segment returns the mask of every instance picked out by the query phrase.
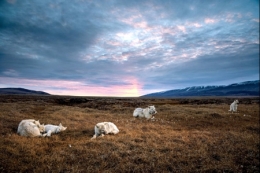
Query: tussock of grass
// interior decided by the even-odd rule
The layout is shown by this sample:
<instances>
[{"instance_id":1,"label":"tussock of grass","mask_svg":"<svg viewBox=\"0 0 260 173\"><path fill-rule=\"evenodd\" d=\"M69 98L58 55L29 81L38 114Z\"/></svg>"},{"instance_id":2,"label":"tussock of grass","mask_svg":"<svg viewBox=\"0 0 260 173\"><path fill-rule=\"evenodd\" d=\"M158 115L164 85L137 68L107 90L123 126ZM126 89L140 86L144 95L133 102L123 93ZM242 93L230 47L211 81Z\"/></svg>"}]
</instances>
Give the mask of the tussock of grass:
<instances>
[{"instance_id":1,"label":"tussock of grass","mask_svg":"<svg viewBox=\"0 0 260 173\"><path fill-rule=\"evenodd\" d=\"M1 130L0 151L0 172L259 172L259 98L238 98L240 103L238 108L239 113L228 113L229 105L234 100L230 98L157 99L120 98L68 97L48 96L44 97L30 96L0 96L0 126ZM29 118L36 119L45 124L62 124L68 127L66 131L47 138L34 138L22 137L15 134L20 120ZM94 124L104 121L110 121L115 123L120 131L118 135L110 135L94 140L90 140L94 133ZM132 114L135 107L144 107L148 105L155 105L158 113L154 121L148 121L144 119L134 119Z\"/></svg>"}]
</instances>

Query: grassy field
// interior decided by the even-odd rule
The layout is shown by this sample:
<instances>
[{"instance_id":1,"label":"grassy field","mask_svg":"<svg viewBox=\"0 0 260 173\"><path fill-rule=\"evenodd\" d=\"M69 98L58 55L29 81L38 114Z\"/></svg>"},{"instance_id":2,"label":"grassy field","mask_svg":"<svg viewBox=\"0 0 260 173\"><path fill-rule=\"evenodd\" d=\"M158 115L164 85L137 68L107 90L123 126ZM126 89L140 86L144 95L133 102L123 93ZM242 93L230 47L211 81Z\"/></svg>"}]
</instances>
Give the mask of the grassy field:
<instances>
[{"instance_id":1,"label":"grassy field","mask_svg":"<svg viewBox=\"0 0 260 173\"><path fill-rule=\"evenodd\" d=\"M0 126L1 130L0 151L0 172L74 172L109 172L113 173L122 172L156 172L160 173L167 172L259 172L259 151L260 147L259 140L259 97L251 98L236 98L240 101L237 114L228 112L230 103L234 102L234 98L215 97L205 98L159 99L125 98L112 98L45 96L0 96ZM43 138L39 137L33 138L23 137L16 134L19 121L30 118L40 120L41 123L58 125L60 123L69 128L62 133ZM90 140L94 133L94 127L96 123L105 121L114 122L121 131L116 135L107 135L94 140ZM154 121L148 121L144 119L136 119L131 115L136 107L145 107L149 105L155 105L158 113Z\"/></svg>"}]
</instances>

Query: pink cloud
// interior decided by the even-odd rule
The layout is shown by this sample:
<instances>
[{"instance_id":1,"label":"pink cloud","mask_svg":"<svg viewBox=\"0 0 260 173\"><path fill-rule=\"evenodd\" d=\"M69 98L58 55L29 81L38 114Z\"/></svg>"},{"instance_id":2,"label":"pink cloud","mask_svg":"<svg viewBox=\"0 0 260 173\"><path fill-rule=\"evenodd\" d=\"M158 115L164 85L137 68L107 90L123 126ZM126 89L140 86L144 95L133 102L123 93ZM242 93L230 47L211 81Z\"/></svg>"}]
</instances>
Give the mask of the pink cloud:
<instances>
[{"instance_id":1,"label":"pink cloud","mask_svg":"<svg viewBox=\"0 0 260 173\"><path fill-rule=\"evenodd\" d=\"M207 18L203 21L207 24L211 24L216 22L216 20L209 18Z\"/></svg>"},{"instance_id":2,"label":"pink cloud","mask_svg":"<svg viewBox=\"0 0 260 173\"><path fill-rule=\"evenodd\" d=\"M142 21L142 22L135 23L134 26L134 27L139 28L147 29L148 28L147 23L146 21Z\"/></svg>"},{"instance_id":3,"label":"pink cloud","mask_svg":"<svg viewBox=\"0 0 260 173\"><path fill-rule=\"evenodd\" d=\"M106 44L113 46L120 46L121 44L119 41L115 40L110 40L106 41Z\"/></svg>"},{"instance_id":4,"label":"pink cloud","mask_svg":"<svg viewBox=\"0 0 260 173\"><path fill-rule=\"evenodd\" d=\"M186 22L185 25L187 28L195 28L193 27L197 28L201 28L202 26L203 25L197 22Z\"/></svg>"},{"instance_id":5,"label":"pink cloud","mask_svg":"<svg viewBox=\"0 0 260 173\"><path fill-rule=\"evenodd\" d=\"M198 23L193 23L193 26L197 28L203 27L202 26L202 25Z\"/></svg>"},{"instance_id":6,"label":"pink cloud","mask_svg":"<svg viewBox=\"0 0 260 173\"><path fill-rule=\"evenodd\" d=\"M184 33L186 33L186 29L185 26L178 25L177 28L183 32Z\"/></svg>"},{"instance_id":7,"label":"pink cloud","mask_svg":"<svg viewBox=\"0 0 260 173\"><path fill-rule=\"evenodd\" d=\"M0 77L0 87L19 87L38 91L42 91L55 95L63 95L86 96L113 96L128 97L132 97L139 96L142 88L142 84L140 84L136 78L130 77L126 77L125 76L124 81L129 84L121 85L113 85L109 87L89 85L78 81L56 80L40 80L26 79L16 78L4 77Z\"/></svg>"},{"instance_id":8,"label":"pink cloud","mask_svg":"<svg viewBox=\"0 0 260 173\"><path fill-rule=\"evenodd\" d=\"M122 17L118 16L117 16L121 21L129 25L133 25L139 21L141 21L139 20L143 18L143 16L137 11L135 11L136 15L132 15L131 17L120 19Z\"/></svg>"}]
</instances>

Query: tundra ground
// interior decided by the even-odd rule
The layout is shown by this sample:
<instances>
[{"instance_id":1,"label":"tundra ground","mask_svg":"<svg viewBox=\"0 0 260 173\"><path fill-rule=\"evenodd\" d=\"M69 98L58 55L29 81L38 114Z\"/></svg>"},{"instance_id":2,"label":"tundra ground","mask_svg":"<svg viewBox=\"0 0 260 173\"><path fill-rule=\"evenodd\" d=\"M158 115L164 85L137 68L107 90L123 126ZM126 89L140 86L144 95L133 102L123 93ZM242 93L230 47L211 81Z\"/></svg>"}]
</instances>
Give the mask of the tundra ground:
<instances>
[{"instance_id":1,"label":"tundra ground","mask_svg":"<svg viewBox=\"0 0 260 173\"><path fill-rule=\"evenodd\" d=\"M0 172L92 172L156 172L160 173L165 172L259 172L259 151L260 147L259 140L259 97L250 98L226 98L222 97L210 98L149 99L137 98L67 97L63 96L0 96L0 133L1 137L0 144ZM18 125L21 120L30 118L41 121L41 123L58 125L60 122L64 126L68 127L66 131L43 138L39 137L33 138L23 137L16 134ZM117 135L107 135L94 140L90 140L94 133L94 125L105 120L116 124L120 131ZM137 107L145 107L149 105L155 105L157 112L153 121L133 117L133 110ZM238 113L228 113L229 106L235 99L239 99Z\"/></svg>"}]
</instances>

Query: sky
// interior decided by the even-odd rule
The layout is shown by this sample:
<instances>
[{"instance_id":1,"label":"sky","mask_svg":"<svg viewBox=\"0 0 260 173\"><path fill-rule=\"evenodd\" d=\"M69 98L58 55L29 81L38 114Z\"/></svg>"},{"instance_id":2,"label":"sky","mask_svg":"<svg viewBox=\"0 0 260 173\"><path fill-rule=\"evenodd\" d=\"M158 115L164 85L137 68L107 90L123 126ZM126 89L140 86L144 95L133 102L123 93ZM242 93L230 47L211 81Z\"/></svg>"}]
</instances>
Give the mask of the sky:
<instances>
[{"instance_id":1,"label":"sky","mask_svg":"<svg viewBox=\"0 0 260 173\"><path fill-rule=\"evenodd\" d=\"M146 0L71 0L67 1L59 0L1 0L0 5L0 88L24 88L39 91L43 91L56 95L135 97L150 93L195 86L224 85L240 82L255 80L259 80L259 0Z\"/></svg>"}]
</instances>

